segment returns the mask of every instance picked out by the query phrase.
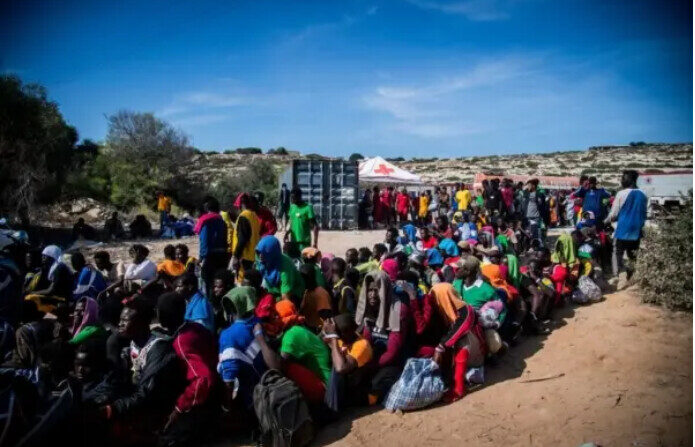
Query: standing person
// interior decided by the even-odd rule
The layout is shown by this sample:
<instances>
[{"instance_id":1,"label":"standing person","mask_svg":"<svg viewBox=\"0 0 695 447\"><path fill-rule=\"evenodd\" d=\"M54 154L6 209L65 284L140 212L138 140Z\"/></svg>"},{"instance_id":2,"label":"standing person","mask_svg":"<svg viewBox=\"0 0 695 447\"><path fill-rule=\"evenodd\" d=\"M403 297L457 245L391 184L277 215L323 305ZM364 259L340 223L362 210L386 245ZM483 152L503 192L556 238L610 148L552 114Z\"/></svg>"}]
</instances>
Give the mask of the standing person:
<instances>
[{"instance_id":1,"label":"standing person","mask_svg":"<svg viewBox=\"0 0 695 447\"><path fill-rule=\"evenodd\" d=\"M471 193L462 182L458 186L458 190L455 195L455 197L457 204L457 211L463 212L467 211L471 201Z\"/></svg>"},{"instance_id":2,"label":"standing person","mask_svg":"<svg viewBox=\"0 0 695 447\"><path fill-rule=\"evenodd\" d=\"M157 191L157 209L159 213L160 217L160 230L159 234L161 235L164 227L168 220L168 217L171 211L171 199L161 191Z\"/></svg>"},{"instance_id":3,"label":"standing person","mask_svg":"<svg viewBox=\"0 0 695 447\"><path fill-rule=\"evenodd\" d=\"M525 230L530 234L531 238L539 241L543 247L542 233L541 230L543 222L547 220L547 214L546 210L545 197L541 192L537 190L538 186L538 179L530 179L526 185L526 191L524 192L522 204L522 214Z\"/></svg>"},{"instance_id":4,"label":"standing person","mask_svg":"<svg viewBox=\"0 0 695 447\"><path fill-rule=\"evenodd\" d=\"M288 239L298 245L300 251L307 247L311 246L318 249L318 241L319 227L315 217L313 205L303 200L301 188L296 187L291 190L291 205L289 211L289 222L290 232L285 226L285 243ZM312 241L312 232L313 234L313 244Z\"/></svg>"},{"instance_id":5,"label":"standing person","mask_svg":"<svg viewBox=\"0 0 695 447\"><path fill-rule=\"evenodd\" d=\"M265 196L263 192L257 191L251 196L252 208L259 220L260 228L260 237L268 235L274 235L277 231L277 222L272 212L264 204L264 200Z\"/></svg>"},{"instance_id":6,"label":"standing person","mask_svg":"<svg viewBox=\"0 0 695 447\"><path fill-rule=\"evenodd\" d=\"M385 223L387 228L390 226L392 213L391 212L391 186L383 190L379 196L381 211L383 220Z\"/></svg>"},{"instance_id":7,"label":"standing person","mask_svg":"<svg viewBox=\"0 0 695 447\"><path fill-rule=\"evenodd\" d=\"M283 228L287 225L288 215L290 204L290 192L288 188L286 183L282 183L278 198L278 205L277 214L278 218L281 222Z\"/></svg>"},{"instance_id":8,"label":"standing person","mask_svg":"<svg viewBox=\"0 0 695 447\"><path fill-rule=\"evenodd\" d=\"M612 261L613 275L619 275L624 268L623 257L625 253L632 262L636 259L636 252L639 248L643 227L646 220L647 210L647 196L637 186L638 173L633 170L623 171L621 182L623 189L618 192L616 196L609 214L604 223L618 222L613 237L615 241ZM626 281L633 273L631 269L626 272L626 276L623 281L619 281L618 286L624 286Z\"/></svg>"},{"instance_id":9,"label":"standing person","mask_svg":"<svg viewBox=\"0 0 695 447\"><path fill-rule=\"evenodd\" d=\"M576 190L574 191L573 195L582 199L582 212L588 211L593 212L597 222L597 226L600 231L601 228L606 215L604 201L610 198L612 196L603 188L597 188L597 178L592 176Z\"/></svg>"},{"instance_id":10,"label":"standing person","mask_svg":"<svg viewBox=\"0 0 695 447\"><path fill-rule=\"evenodd\" d=\"M502 196L501 192L499 188L500 183L499 179L495 178L490 181L487 189L486 190L485 208L490 212L490 216L494 216L495 212L501 213L503 209L503 203Z\"/></svg>"},{"instance_id":11,"label":"standing person","mask_svg":"<svg viewBox=\"0 0 695 447\"><path fill-rule=\"evenodd\" d=\"M441 187L439 194L439 206L438 210L439 216L447 217L449 213L450 199L448 191L446 187Z\"/></svg>"},{"instance_id":12,"label":"standing person","mask_svg":"<svg viewBox=\"0 0 695 447\"><path fill-rule=\"evenodd\" d=\"M400 223L405 223L408 219L408 212L409 208L410 200L407 193L407 191L404 187L396 196L396 209Z\"/></svg>"},{"instance_id":13,"label":"standing person","mask_svg":"<svg viewBox=\"0 0 695 447\"><path fill-rule=\"evenodd\" d=\"M252 198L246 192L238 195L235 201L235 206L240 210L232 239L232 260L231 262L233 270L239 274L239 279L243 279L243 273L248 270L253 268L253 264L255 260L255 249L260 239L260 222L253 208Z\"/></svg>"},{"instance_id":14,"label":"standing person","mask_svg":"<svg viewBox=\"0 0 695 447\"><path fill-rule=\"evenodd\" d=\"M382 222L383 216L382 208L380 198L380 191L378 186L374 186L372 194L373 208L373 217L374 227L378 227L378 224Z\"/></svg>"},{"instance_id":15,"label":"standing person","mask_svg":"<svg viewBox=\"0 0 695 447\"><path fill-rule=\"evenodd\" d=\"M212 197L207 197L204 203L204 208L206 212L199 218L194 228L194 233L198 234L200 243L199 252L199 257L201 265L201 277L205 285L205 295L210 297L214 273L219 269L226 268L228 263L227 248L227 230L226 225L220 214L220 206L218 201Z\"/></svg>"},{"instance_id":16,"label":"standing person","mask_svg":"<svg viewBox=\"0 0 695 447\"><path fill-rule=\"evenodd\" d=\"M509 179L503 179L502 187L500 190L504 208L503 212L505 216L510 216L514 211L514 191L512 181Z\"/></svg>"},{"instance_id":17,"label":"standing person","mask_svg":"<svg viewBox=\"0 0 695 447\"><path fill-rule=\"evenodd\" d=\"M418 220L420 225L424 225L428 223L427 221L429 202L429 197L424 190L420 195L419 201L418 212Z\"/></svg>"}]
</instances>

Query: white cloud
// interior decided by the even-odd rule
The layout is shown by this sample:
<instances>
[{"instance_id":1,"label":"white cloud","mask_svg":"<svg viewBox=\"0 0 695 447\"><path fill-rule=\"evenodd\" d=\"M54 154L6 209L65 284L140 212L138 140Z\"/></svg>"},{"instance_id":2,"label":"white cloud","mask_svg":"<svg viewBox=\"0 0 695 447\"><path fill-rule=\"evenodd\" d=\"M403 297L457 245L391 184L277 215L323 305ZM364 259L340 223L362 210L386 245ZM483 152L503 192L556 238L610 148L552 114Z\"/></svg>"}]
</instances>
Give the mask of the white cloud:
<instances>
[{"instance_id":1,"label":"white cloud","mask_svg":"<svg viewBox=\"0 0 695 447\"><path fill-rule=\"evenodd\" d=\"M507 57L502 59L482 62L465 71L415 86L379 86L363 98L363 102L368 108L386 113L393 121L392 128L399 132L423 137L438 138L475 133L487 127L476 123L476 119L469 114L462 114L461 110L480 89L494 89L512 80L525 77L533 73L532 58Z\"/></svg>"},{"instance_id":2,"label":"white cloud","mask_svg":"<svg viewBox=\"0 0 695 447\"><path fill-rule=\"evenodd\" d=\"M205 121L211 119L219 121L226 117L218 112L210 114L209 112L222 109L227 109L243 105L249 103L248 99L241 96L231 95L206 91L195 91L177 95L170 104L155 112L156 115L165 118L173 117L175 122L183 119L188 123L205 124L209 123ZM182 117L189 116L193 113L199 114L200 118L196 120Z\"/></svg>"},{"instance_id":3,"label":"white cloud","mask_svg":"<svg viewBox=\"0 0 695 447\"><path fill-rule=\"evenodd\" d=\"M185 116L176 118L171 122L175 125L182 127L198 127L216 123L226 121L230 117L225 114L203 114L199 115Z\"/></svg>"},{"instance_id":4,"label":"white cloud","mask_svg":"<svg viewBox=\"0 0 695 447\"><path fill-rule=\"evenodd\" d=\"M504 20L509 18L509 9L514 0L458 0L454 1L430 0L405 0L422 9L433 10L448 14L464 15L467 19L474 21L491 21Z\"/></svg>"}]
</instances>

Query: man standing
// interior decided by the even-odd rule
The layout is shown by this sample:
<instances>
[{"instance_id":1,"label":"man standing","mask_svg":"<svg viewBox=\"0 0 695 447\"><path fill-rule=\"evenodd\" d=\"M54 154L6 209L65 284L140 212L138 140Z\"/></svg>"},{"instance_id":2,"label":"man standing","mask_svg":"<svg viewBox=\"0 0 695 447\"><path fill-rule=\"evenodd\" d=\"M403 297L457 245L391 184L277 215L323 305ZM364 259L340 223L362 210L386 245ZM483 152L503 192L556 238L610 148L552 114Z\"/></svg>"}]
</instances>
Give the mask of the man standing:
<instances>
[{"instance_id":1,"label":"man standing","mask_svg":"<svg viewBox=\"0 0 695 447\"><path fill-rule=\"evenodd\" d=\"M455 197L457 204L457 211L466 212L468 208L471 201L471 193L462 182L458 186L458 190L455 195Z\"/></svg>"},{"instance_id":2,"label":"man standing","mask_svg":"<svg viewBox=\"0 0 695 447\"><path fill-rule=\"evenodd\" d=\"M605 211L604 200L610 198L610 194L603 188L597 188L597 178L593 175L572 194L576 197L582 198L582 212L593 212L597 222L598 229L602 228L602 223L605 217Z\"/></svg>"},{"instance_id":3,"label":"man standing","mask_svg":"<svg viewBox=\"0 0 695 447\"><path fill-rule=\"evenodd\" d=\"M539 181L536 179L530 179L526 185L526 191L524 191L522 205L522 215L525 230L529 233L531 238L539 240L542 247L544 243L541 233L542 223L547 223L547 216L545 200L545 196L537 190Z\"/></svg>"},{"instance_id":4,"label":"man standing","mask_svg":"<svg viewBox=\"0 0 695 447\"><path fill-rule=\"evenodd\" d=\"M620 276L624 268L623 257L626 252L631 261L635 261L637 251L639 247L642 234L642 229L646 220L647 212L647 196L637 186L638 173L633 170L627 170L622 173L621 185L624 189L620 190L616 196L609 214L603 223L618 222L614 234L614 248L612 262L613 273ZM633 273L631 268L625 276L619 278L618 287L626 285L626 281Z\"/></svg>"},{"instance_id":5,"label":"man standing","mask_svg":"<svg viewBox=\"0 0 695 447\"><path fill-rule=\"evenodd\" d=\"M291 190L291 204L289 210L289 222L290 232L285 226L285 232L284 241L290 240L299 246L300 251L307 247L311 246L318 249L318 239L319 227L316 221L314 210L312 205L303 200L301 188L296 187ZM313 244L312 241L312 230L313 232Z\"/></svg>"},{"instance_id":6,"label":"man standing","mask_svg":"<svg viewBox=\"0 0 695 447\"><path fill-rule=\"evenodd\" d=\"M159 234L161 235L163 231L164 225L167 223L169 214L171 211L171 199L167 196L161 191L157 191L157 209L159 213L160 217L160 230Z\"/></svg>"},{"instance_id":7,"label":"man standing","mask_svg":"<svg viewBox=\"0 0 695 447\"><path fill-rule=\"evenodd\" d=\"M205 289L206 296L210 296L213 280L214 273L219 269L225 268L228 262L227 247L227 228L225 223L219 213L220 209L219 202L213 197L208 197L204 204L205 214L201 215L198 220L193 232L199 235L199 257L201 264L201 277L205 284Z\"/></svg>"},{"instance_id":8,"label":"man standing","mask_svg":"<svg viewBox=\"0 0 695 447\"><path fill-rule=\"evenodd\" d=\"M278 205L277 214L278 218L281 222L283 228L287 225L288 217L288 213L290 205L290 192L285 182L281 186L281 188L278 199Z\"/></svg>"},{"instance_id":9,"label":"man standing","mask_svg":"<svg viewBox=\"0 0 695 447\"><path fill-rule=\"evenodd\" d=\"M235 199L235 205L239 210L239 214L237 218L232 240L232 267L242 280L244 272L253 268L253 264L255 260L255 249L260 239L261 224L255 212L255 201L246 193L242 193Z\"/></svg>"}]
</instances>

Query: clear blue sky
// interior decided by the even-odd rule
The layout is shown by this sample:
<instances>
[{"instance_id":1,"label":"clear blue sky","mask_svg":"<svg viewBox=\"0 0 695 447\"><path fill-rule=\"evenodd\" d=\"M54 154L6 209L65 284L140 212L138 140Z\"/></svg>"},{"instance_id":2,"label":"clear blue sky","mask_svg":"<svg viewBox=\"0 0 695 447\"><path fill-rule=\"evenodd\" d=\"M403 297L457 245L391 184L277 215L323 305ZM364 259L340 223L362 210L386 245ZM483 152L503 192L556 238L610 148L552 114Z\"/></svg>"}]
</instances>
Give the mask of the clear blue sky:
<instances>
[{"instance_id":1,"label":"clear blue sky","mask_svg":"<svg viewBox=\"0 0 695 447\"><path fill-rule=\"evenodd\" d=\"M25 81L43 83L82 138L104 139L107 115L122 109L153 112L184 130L197 148L216 150L247 146L288 148L328 155L446 156L552 151L635 141L692 142L692 3L688 1L545 0L253 1L50 1L13 0L0 2L0 71L16 73Z\"/></svg>"}]
</instances>

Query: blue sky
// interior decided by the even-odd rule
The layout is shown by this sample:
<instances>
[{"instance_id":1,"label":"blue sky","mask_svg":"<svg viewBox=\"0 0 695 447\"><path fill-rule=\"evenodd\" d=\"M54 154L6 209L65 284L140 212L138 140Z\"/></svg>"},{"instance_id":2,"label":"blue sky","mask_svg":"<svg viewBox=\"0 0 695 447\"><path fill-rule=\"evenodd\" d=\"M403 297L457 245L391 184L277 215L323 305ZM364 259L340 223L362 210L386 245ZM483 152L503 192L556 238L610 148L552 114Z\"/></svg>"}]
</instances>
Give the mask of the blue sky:
<instances>
[{"instance_id":1,"label":"blue sky","mask_svg":"<svg viewBox=\"0 0 695 447\"><path fill-rule=\"evenodd\" d=\"M0 12L0 71L16 73L25 81L43 83L82 138L104 139L107 115L122 109L152 112L186 131L195 147L217 150L248 146L287 148L330 155L435 156L458 156L582 149L592 145L627 143L631 141L692 142L692 2L682 1L505 0L297 1L138 1L100 2L10 0L3 2Z\"/></svg>"}]
</instances>

